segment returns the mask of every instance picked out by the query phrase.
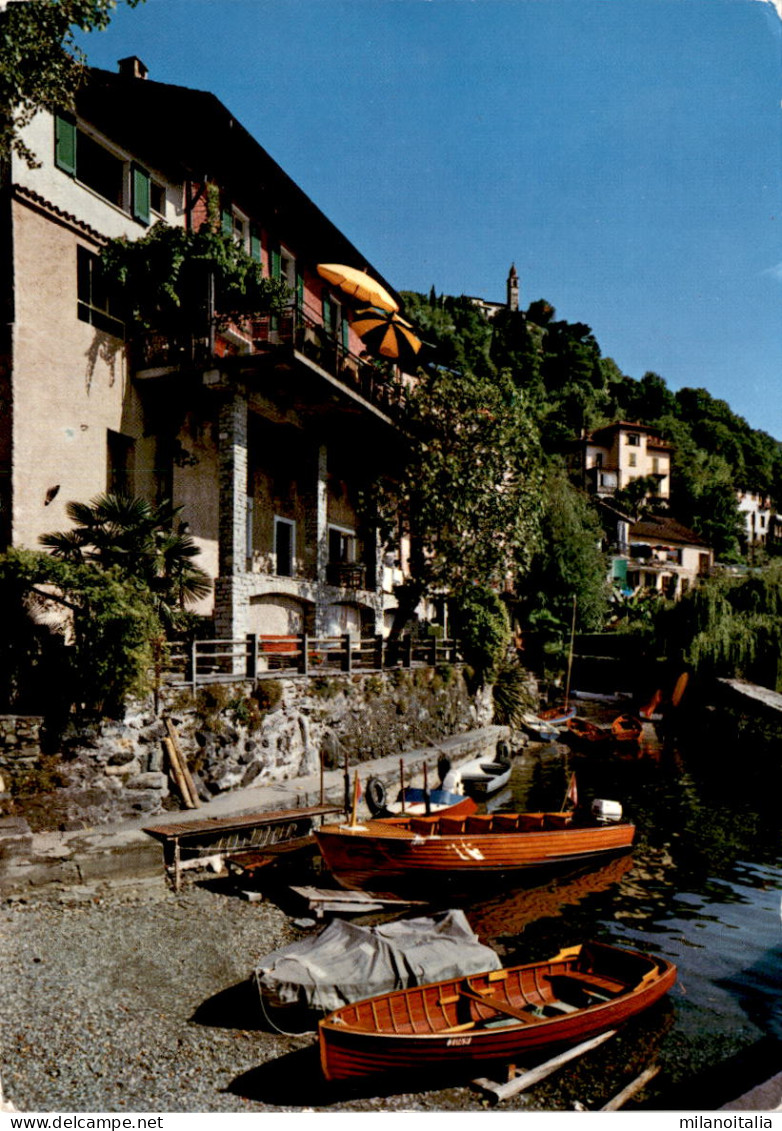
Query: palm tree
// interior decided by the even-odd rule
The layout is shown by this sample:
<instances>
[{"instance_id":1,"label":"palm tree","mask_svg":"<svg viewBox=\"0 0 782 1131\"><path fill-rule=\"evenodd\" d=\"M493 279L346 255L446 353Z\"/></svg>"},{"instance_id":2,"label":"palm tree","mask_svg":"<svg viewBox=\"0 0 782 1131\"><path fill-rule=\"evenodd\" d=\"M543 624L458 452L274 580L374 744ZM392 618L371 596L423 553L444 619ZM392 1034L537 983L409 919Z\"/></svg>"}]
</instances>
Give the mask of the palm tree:
<instances>
[{"instance_id":1,"label":"palm tree","mask_svg":"<svg viewBox=\"0 0 782 1131\"><path fill-rule=\"evenodd\" d=\"M156 505L141 498L108 493L97 497L89 503L71 502L66 505L66 515L75 525L68 531L43 534L38 541L55 556L73 562L94 562L107 569L116 567L124 576L138 579L153 593L158 614L166 627L175 628L179 613L185 610L187 605L208 595L212 587L209 575L192 561L201 552L183 523L177 521L183 508L172 506L168 500Z\"/></svg>"}]
</instances>

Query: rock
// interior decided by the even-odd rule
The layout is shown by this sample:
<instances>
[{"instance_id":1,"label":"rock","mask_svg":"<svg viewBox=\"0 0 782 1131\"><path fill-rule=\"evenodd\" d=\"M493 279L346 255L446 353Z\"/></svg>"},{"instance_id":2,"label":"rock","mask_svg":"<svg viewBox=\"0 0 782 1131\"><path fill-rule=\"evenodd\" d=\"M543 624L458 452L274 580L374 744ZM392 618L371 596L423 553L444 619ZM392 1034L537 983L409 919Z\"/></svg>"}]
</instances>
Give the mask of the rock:
<instances>
[{"instance_id":1,"label":"rock","mask_svg":"<svg viewBox=\"0 0 782 1131\"><path fill-rule=\"evenodd\" d=\"M142 772L129 779L126 783L128 789L152 789L160 791L167 792L168 788L168 780L166 775L160 772Z\"/></svg>"},{"instance_id":2,"label":"rock","mask_svg":"<svg viewBox=\"0 0 782 1131\"><path fill-rule=\"evenodd\" d=\"M103 768L106 775L133 775L141 773L141 765L138 759L135 757L129 761L119 765L108 765Z\"/></svg>"}]
</instances>

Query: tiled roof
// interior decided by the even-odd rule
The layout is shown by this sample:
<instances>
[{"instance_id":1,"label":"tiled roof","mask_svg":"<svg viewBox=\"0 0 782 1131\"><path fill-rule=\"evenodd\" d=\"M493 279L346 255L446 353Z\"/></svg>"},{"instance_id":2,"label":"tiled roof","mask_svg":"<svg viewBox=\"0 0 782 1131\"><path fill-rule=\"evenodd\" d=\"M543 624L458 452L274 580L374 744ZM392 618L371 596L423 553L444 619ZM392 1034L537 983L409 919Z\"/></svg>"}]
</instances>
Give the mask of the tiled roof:
<instances>
[{"instance_id":1,"label":"tiled roof","mask_svg":"<svg viewBox=\"0 0 782 1131\"><path fill-rule=\"evenodd\" d=\"M674 519L666 516L648 516L640 521L631 525L629 532L629 538L639 540L664 543L669 542L708 548L708 544L696 533Z\"/></svg>"}]
</instances>

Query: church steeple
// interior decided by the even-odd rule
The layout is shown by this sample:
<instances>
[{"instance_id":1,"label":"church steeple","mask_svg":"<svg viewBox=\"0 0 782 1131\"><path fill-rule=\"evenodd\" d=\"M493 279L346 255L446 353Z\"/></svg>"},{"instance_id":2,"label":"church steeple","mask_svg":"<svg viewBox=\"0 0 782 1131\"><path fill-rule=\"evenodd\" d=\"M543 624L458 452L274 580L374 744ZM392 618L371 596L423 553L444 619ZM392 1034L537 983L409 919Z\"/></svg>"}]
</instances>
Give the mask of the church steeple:
<instances>
[{"instance_id":1,"label":"church steeple","mask_svg":"<svg viewBox=\"0 0 782 1131\"><path fill-rule=\"evenodd\" d=\"M507 309L513 312L517 312L519 308L519 285L518 274L514 264L512 264L509 273L507 281Z\"/></svg>"}]
</instances>

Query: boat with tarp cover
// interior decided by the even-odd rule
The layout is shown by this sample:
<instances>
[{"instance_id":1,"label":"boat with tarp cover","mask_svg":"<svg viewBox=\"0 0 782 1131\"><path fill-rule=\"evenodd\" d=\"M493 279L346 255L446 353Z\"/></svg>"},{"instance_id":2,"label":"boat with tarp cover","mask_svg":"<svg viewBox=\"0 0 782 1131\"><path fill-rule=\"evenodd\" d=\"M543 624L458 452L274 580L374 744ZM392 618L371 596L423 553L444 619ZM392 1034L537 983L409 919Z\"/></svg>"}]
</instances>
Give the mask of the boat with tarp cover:
<instances>
[{"instance_id":1,"label":"boat with tarp cover","mask_svg":"<svg viewBox=\"0 0 782 1131\"><path fill-rule=\"evenodd\" d=\"M508 1062L526 1054L555 1046L568 1047L618 1027L658 1001L676 982L676 967L665 959L596 942L570 947L548 960L434 983L376 996L338 1008L319 1024L320 1065L327 1080L345 1080L404 1072L440 1073L452 1066Z\"/></svg>"}]
</instances>

